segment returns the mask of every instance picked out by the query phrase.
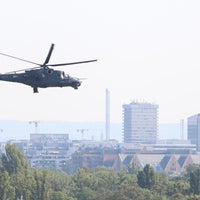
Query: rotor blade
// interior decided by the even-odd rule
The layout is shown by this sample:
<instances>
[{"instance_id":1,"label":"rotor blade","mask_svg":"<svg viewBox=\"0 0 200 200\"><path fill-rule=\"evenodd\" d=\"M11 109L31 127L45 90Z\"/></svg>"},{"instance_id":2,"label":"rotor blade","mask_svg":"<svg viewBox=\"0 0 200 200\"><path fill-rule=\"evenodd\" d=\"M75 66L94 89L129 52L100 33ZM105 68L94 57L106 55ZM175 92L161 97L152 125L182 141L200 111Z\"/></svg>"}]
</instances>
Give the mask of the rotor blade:
<instances>
[{"instance_id":1,"label":"rotor blade","mask_svg":"<svg viewBox=\"0 0 200 200\"><path fill-rule=\"evenodd\" d=\"M87 78L78 78L78 80L87 80Z\"/></svg>"},{"instance_id":2,"label":"rotor blade","mask_svg":"<svg viewBox=\"0 0 200 200\"><path fill-rule=\"evenodd\" d=\"M48 53L47 57L43 65L45 66L49 61L53 50L54 48L54 44L51 44L51 46Z\"/></svg>"},{"instance_id":3,"label":"rotor blade","mask_svg":"<svg viewBox=\"0 0 200 200\"><path fill-rule=\"evenodd\" d=\"M6 56L14 59L21 60L21 61L33 64L41 66L42 65L34 62L33 62L23 59L13 56L7 54L1 53L0 54L1 55Z\"/></svg>"},{"instance_id":4,"label":"rotor blade","mask_svg":"<svg viewBox=\"0 0 200 200\"><path fill-rule=\"evenodd\" d=\"M13 71L7 72L4 74L9 74L18 72L31 70L34 69L39 69L41 67L39 66L37 67L29 68L17 70Z\"/></svg>"},{"instance_id":5,"label":"rotor blade","mask_svg":"<svg viewBox=\"0 0 200 200\"><path fill-rule=\"evenodd\" d=\"M48 66L56 67L59 66L64 66L69 65L80 64L92 62L96 62L98 60L90 60L86 61L82 61L69 63L66 63L54 64L45 65Z\"/></svg>"}]
</instances>

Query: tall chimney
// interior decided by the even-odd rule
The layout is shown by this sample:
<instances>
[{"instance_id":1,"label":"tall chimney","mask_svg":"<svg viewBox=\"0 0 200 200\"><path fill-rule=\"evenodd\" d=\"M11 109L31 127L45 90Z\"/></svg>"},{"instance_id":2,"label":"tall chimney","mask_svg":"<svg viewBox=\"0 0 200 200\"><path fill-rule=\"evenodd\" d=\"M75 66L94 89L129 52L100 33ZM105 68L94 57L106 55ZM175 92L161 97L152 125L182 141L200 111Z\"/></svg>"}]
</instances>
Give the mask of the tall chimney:
<instances>
[{"instance_id":1,"label":"tall chimney","mask_svg":"<svg viewBox=\"0 0 200 200\"><path fill-rule=\"evenodd\" d=\"M180 139L183 140L184 140L184 119L181 119L180 122Z\"/></svg>"},{"instance_id":2,"label":"tall chimney","mask_svg":"<svg viewBox=\"0 0 200 200\"><path fill-rule=\"evenodd\" d=\"M106 141L110 140L110 93L108 89L106 89Z\"/></svg>"}]
</instances>

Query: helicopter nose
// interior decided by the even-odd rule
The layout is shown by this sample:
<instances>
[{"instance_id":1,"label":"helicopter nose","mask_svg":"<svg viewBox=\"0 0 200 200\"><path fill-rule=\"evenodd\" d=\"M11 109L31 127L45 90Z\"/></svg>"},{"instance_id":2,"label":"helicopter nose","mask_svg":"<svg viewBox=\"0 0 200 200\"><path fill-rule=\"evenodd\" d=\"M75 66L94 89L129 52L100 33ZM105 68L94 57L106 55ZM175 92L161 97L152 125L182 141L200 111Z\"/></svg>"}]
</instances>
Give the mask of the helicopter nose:
<instances>
[{"instance_id":1,"label":"helicopter nose","mask_svg":"<svg viewBox=\"0 0 200 200\"><path fill-rule=\"evenodd\" d=\"M81 84L81 82L80 81L76 81L76 85L78 88Z\"/></svg>"},{"instance_id":2,"label":"helicopter nose","mask_svg":"<svg viewBox=\"0 0 200 200\"><path fill-rule=\"evenodd\" d=\"M81 81L77 81L77 85L80 86L82 82Z\"/></svg>"},{"instance_id":3,"label":"helicopter nose","mask_svg":"<svg viewBox=\"0 0 200 200\"><path fill-rule=\"evenodd\" d=\"M75 89L79 89L77 88L81 85L81 81L78 80L80 79L74 78L73 82L73 86Z\"/></svg>"}]
</instances>

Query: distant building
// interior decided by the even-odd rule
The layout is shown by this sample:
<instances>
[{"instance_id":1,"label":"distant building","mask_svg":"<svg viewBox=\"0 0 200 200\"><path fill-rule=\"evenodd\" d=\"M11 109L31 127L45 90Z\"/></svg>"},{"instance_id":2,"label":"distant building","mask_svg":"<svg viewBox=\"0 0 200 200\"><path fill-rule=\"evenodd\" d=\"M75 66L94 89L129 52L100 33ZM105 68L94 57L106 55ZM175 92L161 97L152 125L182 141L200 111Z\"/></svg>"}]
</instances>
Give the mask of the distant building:
<instances>
[{"instance_id":1,"label":"distant building","mask_svg":"<svg viewBox=\"0 0 200 200\"><path fill-rule=\"evenodd\" d=\"M99 149L92 150L82 151L72 155L72 163L73 173L76 173L78 169L84 167L93 168L102 167L106 167L111 168L117 171L119 171L128 166L134 166L138 169L142 169L148 164L153 167L155 171L164 171L170 175L176 176L182 174L186 172L188 166L192 164L200 164L200 154L193 154L189 152L174 153L167 153L167 150L165 153L149 152L143 153L145 152L137 153L120 153L116 151L111 150L106 152Z\"/></svg>"},{"instance_id":2,"label":"distant building","mask_svg":"<svg viewBox=\"0 0 200 200\"><path fill-rule=\"evenodd\" d=\"M158 131L158 105L154 104L147 103L143 103L131 102L133 103L123 105L123 127L124 139L124 143L145 144L152 144L156 143Z\"/></svg>"},{"instance_id":3,"label":"distant building","mask_svg":"<svg viewBox=\"0 0 200 200\"><path fill-rule=\"evenodd\" d=\"M198 114L188 117L187 125L188 127L188 139L191 143L196 145L196 149L199 153L200 149L200 114Z\"/></svg>"},{"instance_id":4,"label":"distant building","mask_svg":"<svg viewBox=\"0 0 200 200\"><path fill-rule=\"evenodd\" d=\"M46 168L57 169L62 170L65 165L67 160L69 160L71 156L71 153L69 147L70 147L69 138L68 134L31 134L30 137L30 142L25 154L28 159L30 163L31 167L42 168Z\"/></svg>"},{"instance_id":5,"label":"distant building","mask_svg":"<svg viewBox=\"0 0 200 200\"><path fill-rule=\"evenodd\" d=\"M55 149L68 149L69 143L69 135L67 134L30 134L30 141L33 145L33 146L38 148Z\"/></svg>"},{"instance_id":6,"label":"distant building","mask_svg":"<svg viewBox=\"0 0 200 200\"><path fill-rule=\"evenodd\" d=\"M25 154L29 161L31 167L38 168L47 168L59 170L64 170L71 174L76 173L78 169L85 167L91 168L106 167L119 171L128 166L134 166L141 170L146 164L150 164L156 171L164 171L171 175L179 175L185 172L188 166L192 164L200 164L200 154L196 153L196 145L183 140L165 140L159 141L155 144L143 144L125 143L119 144L116 140L103 141L83 140L68 141L68 134L31 134L31 141L23 140L19 141L11 140L8 143L16 145L24 150ZM5 144L0 144L1 153L5 153Z\"/></svg>"}]
</instances>

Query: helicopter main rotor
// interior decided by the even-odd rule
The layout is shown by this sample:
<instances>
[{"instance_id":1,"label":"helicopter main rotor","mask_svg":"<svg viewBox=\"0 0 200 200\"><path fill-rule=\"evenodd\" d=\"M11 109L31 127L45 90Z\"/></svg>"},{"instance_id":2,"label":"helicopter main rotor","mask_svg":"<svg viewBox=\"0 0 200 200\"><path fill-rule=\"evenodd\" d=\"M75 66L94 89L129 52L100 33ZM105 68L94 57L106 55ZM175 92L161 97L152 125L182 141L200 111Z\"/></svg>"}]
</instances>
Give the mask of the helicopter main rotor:
<instances>
[{"instance_id":1,"label":"helicopter main rotor","mask_svg":"<svg viewBox=\"0 0 200 200\"><path fill-rule=\"evenodd\" d=\"M0 52L0 55L6 56L11 58L19 60L25 62L36 65L39 65L36 67L29 68L17 70L16 71L8 72L7 73L19 72L22 71L35 69L42 68L48 68L49 66L54 67L63 66L79 64L87 63L91 62L95 62L98 60L94 59L96 60L90 60L82 61L67 63L52 64L48 64L52 54L52 52L54 48L54 44L52 43L51 45L48 53L44 63L42 64L37 63L27 60L21 58L6 54Z\"/></svg>"},{"instance_id":2,"label":"helicopter main rotor","mask_svg":"<svg viewBox=\"0 0 200 200\"><path fill-rule=\"evenodd\" d=\"M54 44L51 44L51 46L46 59L44 63L41 67L44 66L46 66L49 62L52 52L54 48Z\"/></svg>"}]
</instances>

